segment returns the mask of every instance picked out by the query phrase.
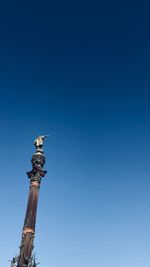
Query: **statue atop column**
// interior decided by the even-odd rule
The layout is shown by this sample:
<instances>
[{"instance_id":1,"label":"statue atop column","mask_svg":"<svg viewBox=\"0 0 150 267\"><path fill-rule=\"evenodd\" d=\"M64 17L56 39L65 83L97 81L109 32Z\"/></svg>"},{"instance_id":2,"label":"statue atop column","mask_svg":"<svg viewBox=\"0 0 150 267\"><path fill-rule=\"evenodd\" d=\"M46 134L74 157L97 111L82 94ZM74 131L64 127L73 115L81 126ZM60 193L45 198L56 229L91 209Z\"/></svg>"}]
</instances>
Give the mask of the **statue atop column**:
<instances>
[{"instance_id":1,"label":"statue atop column","mask_svg":"<svg viewBox=\"0 0 150 267\"><path fill-rule=\"evenodd\" d=\"M30 179L30 183L28 201L27 206L24 223L22 233L21 243L19 256L15 257L10 261L11 263L11 267L35 267L38 265L34 256L32 256L34 245L35 232L36 218L38 199L39 192L42 178L44 177L47 172L47 171L43 170L43 169L45 162L45 158L43 149L43 145L44 141L47 136L48 135L40 135L35 139L34 144L36 148L36 152L33 155L31 160L32 166L32 170L28 172L27 173L28 178Z\"/></svg>"},{"instance_id":2,"label":"statue atop column","mask_svg":"<svg viewBox=\"0 0 150 267\"><path fill-rule=\"evenodd\" d=\"M37 153L43 153L43 146L45 138L46 138L50 135L40 135L35 139L34 144L36 148Z\"/></svg>"}]
</instances>

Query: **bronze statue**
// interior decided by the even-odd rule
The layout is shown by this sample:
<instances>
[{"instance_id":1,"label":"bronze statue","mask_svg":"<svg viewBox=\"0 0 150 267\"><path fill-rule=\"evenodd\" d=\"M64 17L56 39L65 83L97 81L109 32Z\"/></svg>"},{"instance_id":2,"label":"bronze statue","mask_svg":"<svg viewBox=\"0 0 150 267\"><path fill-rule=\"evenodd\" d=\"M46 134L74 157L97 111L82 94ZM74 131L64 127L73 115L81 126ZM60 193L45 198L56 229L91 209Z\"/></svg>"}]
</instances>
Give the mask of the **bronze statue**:
<instances>
[{"instance_id":1,"label":"bronze statue","mask_svg":"<svg viewBox=\"0 0 150 267\"><path fill-rule=\"evenodd\" d=\"M36 148L42 148L43 147L44 139L50 135L41 135L39 136L35 139L34 144Z\"/></svg>"}]
</instances>

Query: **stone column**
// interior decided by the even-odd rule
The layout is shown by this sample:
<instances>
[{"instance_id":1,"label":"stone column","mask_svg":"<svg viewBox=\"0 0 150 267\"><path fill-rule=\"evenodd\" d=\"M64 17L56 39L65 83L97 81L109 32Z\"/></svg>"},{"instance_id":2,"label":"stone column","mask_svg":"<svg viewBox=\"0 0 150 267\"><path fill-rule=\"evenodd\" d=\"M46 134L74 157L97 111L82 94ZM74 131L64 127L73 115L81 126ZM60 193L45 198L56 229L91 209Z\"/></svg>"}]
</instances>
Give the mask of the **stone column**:
<instances>
[{"instance_id":1,"label":"stone column","mask_svg":"<svg viewBox=\"0 0 150 267\"><path fill-rule=\"evenodd\" d=\"M36 218L38 199L40 186L41 182L41 178L45 176L46 172L46 171L42 170L45 163L45 158L43 150L43 141L45 137L46 136L40 136L35 140L36 152L32 157L32 170L29 172L27 172L28 177L30 180L30 185L28 201L26 213L24 223L22 234L21 244L20 249L20 253L18 257L17 263L17 267L36 267L36 265L35 261L32 256L32 253L34 245L35 230Z\"/></svg>"}]
</instances>

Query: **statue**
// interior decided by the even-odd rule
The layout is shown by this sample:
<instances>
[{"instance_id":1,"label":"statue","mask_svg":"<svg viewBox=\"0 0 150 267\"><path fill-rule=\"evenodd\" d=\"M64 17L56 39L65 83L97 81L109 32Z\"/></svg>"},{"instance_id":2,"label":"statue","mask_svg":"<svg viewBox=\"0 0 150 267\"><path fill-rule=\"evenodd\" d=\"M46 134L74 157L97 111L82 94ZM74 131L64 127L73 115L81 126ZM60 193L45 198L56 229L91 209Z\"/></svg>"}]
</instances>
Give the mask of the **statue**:
<instances>
[{"instance_id":1,"label":"statue","mask_svg":"<svg viewBox=\"0 0 150 267\"><path fill-rule=\"evenodd\" d=\"M11 264L11 266L9 267L15 267L18 261L18 258L20 257L16 256L15 257L14 256L12 260L10 260Z\"/></svg>"},{"instance_id":2,"label":"statue","mask_svg":"<svg viewBox=\"0 0 150 267\"><path fill-rule=\"evenodd\" d=\"M44 136L41 135L39 136L35 139L34 144L36 148L42 148L43 147L44 139L50 135L42 135Z\"/></svg>"},{"instance_id":3,"label":"statue","mask_svg":"<svg viewBox=\"0 0 150 267\"><path fill-rule=\"evenodd\" d=\"M28 261L28 267L35 267L40 263L36 263L36 259L34 254Z\"/></svg>"}]
</instances>

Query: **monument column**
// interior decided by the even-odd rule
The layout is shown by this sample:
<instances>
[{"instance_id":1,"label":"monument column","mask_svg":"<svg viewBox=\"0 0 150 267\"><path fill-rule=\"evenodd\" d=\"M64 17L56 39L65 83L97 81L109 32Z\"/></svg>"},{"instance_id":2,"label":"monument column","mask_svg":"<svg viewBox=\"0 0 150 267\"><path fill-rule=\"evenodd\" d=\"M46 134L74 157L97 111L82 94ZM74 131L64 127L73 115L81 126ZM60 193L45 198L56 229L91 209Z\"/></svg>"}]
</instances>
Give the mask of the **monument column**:
<instances>
[{"instance_id":1,"label":"monument column","mask_svg":"<svg viewBox=\"0 0 150 267\"><path fill-rule=\"evenodd\" d=\"M28 177L30 180L30 185L28 201L26 213L23 227L21 243L19 256L15 258L11 262L11 266L24 267L36 267L36 263L34 258L32 255L34 239L35 235L36 214L37 210L38 198L41 181L41 178L45 176L46 172L43 169L45 162L45 158L43 150L43 142L46 136L40 136L35 140L34 144L36 148L36 152L32 157L31 163L32 161L32 170L29 172L27 172Z\"/></svg>"}]
</instances>

